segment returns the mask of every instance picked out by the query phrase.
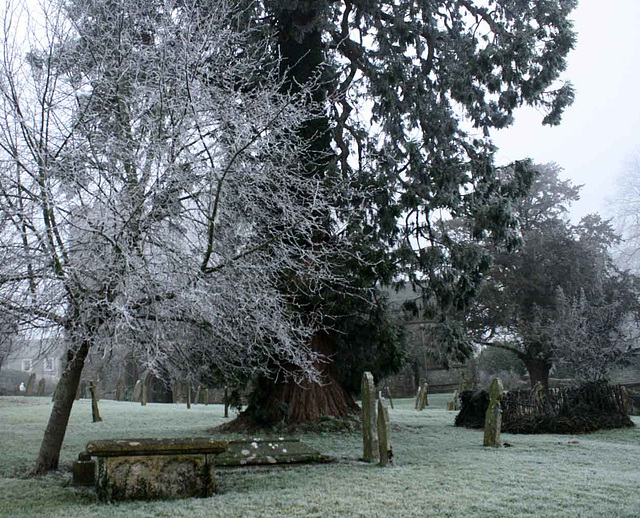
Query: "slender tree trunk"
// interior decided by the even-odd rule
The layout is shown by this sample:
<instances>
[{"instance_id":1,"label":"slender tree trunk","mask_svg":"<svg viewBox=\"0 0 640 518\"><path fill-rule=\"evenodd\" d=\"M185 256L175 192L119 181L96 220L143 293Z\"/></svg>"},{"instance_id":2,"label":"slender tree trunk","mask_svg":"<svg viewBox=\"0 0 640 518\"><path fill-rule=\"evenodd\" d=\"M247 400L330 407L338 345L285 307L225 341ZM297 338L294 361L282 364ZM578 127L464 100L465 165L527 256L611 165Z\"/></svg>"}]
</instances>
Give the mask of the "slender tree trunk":
<instances>
[{"instance_id":1,"label":"slender tree trunk","mask_svg":"<svg viewBox=\"0 0 640 518\"><path fill-rule=\"evenodd\" d=\"M549 385L549 375L552 365L551 361L544 359L535 359L525 359L524 362L530 377L531 388L534 388L537 383L541 383L545 390L545 392L548 391Z\"/></svg>"},{"instance_id":2,"label":"slender tree trunk","mask_svg":"<svg viewBox=\"0 0 640 518\"><path fill-rule=\"evenodd\" d=\"M53 402L53 407L44 436L34 470L35 474L41 474L58 468L60 453L76 392L80 381L81 375L90 345L89 340L84 339L76 352L69 351L67 364L57 385Z\"/></svg>"}]
</instances>

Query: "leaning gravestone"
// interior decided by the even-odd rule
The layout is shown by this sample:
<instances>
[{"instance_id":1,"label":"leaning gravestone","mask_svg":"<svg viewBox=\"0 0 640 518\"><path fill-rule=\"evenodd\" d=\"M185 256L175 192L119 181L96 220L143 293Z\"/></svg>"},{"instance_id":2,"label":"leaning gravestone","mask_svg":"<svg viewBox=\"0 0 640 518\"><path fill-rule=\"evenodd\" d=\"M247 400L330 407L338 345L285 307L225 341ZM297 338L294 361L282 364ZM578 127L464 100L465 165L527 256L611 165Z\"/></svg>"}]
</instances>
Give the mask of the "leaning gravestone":
<instances>
[{"instance_id":1,"label":"leaning gravestone","mask_svg":"<svg viewBox=\"0 0 640 518\"><path fill-rule=\"evenodd\" d=\"M133 402L140 402L141 400L142 388L142 380L138 380L135 385L132 393L131 400Z\"/></svg>"},{"instance_id":2,"label":"leaning gravestone","mask_svg":"<svg viewBox=\"0 0 640 518\"><path fill-rule=\"evenodd\" d=\"M501 447L500 437L500 433L502 412L500 404L504 393L503 384L499 378L495 378L490 387L489 396L490 400L485 419L484 436L484 441L483 445L487 447Z\"/></svg>"},{"instance_id":3,"label":"leaning gravestone","mask_svg":"<svg viewBox=\"0 0 640 518\"><path fill-rule=\"evenodd\" d=\"M38 384L37 392L37 396L44 396L45 392L46 381L45 378L41 378L41 379Z\"/></svg>"},{"instance_id":4,"label":"leaning gravestone","mask_svg":"<svg viewBox=\"0 0 640 518\"><path fill-rule=\"evenodd\" d=\"M29 376L28 380L25 393L26 396L30 396L32 394L35 383L36 375L37 374L33 373Z\"/></svg>"},{"instance_id":5,"label":"leaning gravestone","mask_svg":"<svg viewBox=\"0 0 640 518\"><path fill-rule=\"evenodd\" d=\"M389 414L387 403L384 399L379 399L378 402L377 428L379 448L380 466L385 466L393 463L393 452L391 434L391 430Z\"/></svg>"},{"instance_id":6,"label":"leaning gravestone","mask_svg":"<svg viewBox=\"0 0 640 518\"><path fill-rule=\"evenodd\" d=\"M364 372L362 379L361 387L362 405L362 418L363 440L363 458L365 462L376 462L378 455L378 444L377 435L375 386L372 374L369 372Z\"/></svg>"}]
</instances>

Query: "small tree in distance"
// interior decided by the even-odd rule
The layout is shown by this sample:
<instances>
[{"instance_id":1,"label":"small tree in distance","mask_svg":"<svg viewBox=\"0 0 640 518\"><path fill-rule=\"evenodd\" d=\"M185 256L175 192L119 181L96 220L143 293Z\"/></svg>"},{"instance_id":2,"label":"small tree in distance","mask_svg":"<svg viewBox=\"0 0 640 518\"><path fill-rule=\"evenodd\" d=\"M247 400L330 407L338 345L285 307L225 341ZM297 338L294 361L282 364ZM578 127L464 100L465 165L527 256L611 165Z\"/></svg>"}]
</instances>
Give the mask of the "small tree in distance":
<instances>
[{"instance_id":1,"label":"small tree in distance","mask_svg":"<svg viewBox=\"0 0 640 518\"><path fill-rule=\"evenodd\" d=\"M339 257L342 244L316 238L325 231L320 217L330 211L334 193L306 174L301 164L322 158L310 154L296 131L314 116L313 84L289 92L276 77L278 62L266 58L267 36L254 37L251 27L241 30L238 15L225 0L206 3L96 0L46 3L40 14L28 12L27 3L9 1L5 7L0 66L0 217L1 223L0 308L24 328L61 329L69 349L36 465L37 474L57 468L60 450L84 362L90 349L131 348L150 366L189 370L210 363L231 375L291 376L317 378L318 353L310 349L311 336L319 329L320 316L308 307L302 315L294 300L277 289L285 276L311 296L325 281L340 288L340 278L328 268L326 256Z\"/></svg>"}]
</instances>

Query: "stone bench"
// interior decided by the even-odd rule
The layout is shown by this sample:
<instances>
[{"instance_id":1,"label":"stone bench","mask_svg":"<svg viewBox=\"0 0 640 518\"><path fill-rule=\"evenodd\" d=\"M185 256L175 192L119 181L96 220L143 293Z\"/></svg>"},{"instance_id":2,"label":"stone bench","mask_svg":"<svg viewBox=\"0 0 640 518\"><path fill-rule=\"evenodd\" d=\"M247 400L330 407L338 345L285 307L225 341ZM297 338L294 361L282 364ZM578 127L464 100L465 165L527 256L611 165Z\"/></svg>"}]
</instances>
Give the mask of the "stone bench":
<instances>
[{"instance_id":1,"label":"stone bench","mask_svg":"<svg viewBox=\"0 0 640 518\"><path fill-rule=\"evenodd\" d=\"M229 449L228 441L206 438L180 438L178 439L139 439L105 440L89 442L74 467L74 480L81 478L83 472L88 484L92 470L95 475L95 464L90 457L97 457L97 476L94 475L97 494L101 501L166 499L171 498L204 497L212 496L216 490L215 456Z\"/></svg>"}]
</instances>

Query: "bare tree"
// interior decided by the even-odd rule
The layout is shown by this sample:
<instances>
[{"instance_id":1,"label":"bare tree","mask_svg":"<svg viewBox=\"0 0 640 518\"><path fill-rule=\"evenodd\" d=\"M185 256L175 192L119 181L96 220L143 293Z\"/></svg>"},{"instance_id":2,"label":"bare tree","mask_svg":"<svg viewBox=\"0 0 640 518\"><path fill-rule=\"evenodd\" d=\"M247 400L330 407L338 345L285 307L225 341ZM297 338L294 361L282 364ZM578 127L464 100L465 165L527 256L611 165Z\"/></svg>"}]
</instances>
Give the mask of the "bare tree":
<instances>
[{"instance_id":1,"label":"bare tree","mask_svg":"<svg viewBox=\"0 0 640 518\"><path fill-rule=\"evenodd\" d=\"M626 171L616 180L616 190L613 198L609 203L609 207L616 229L622 237L622 241L616 248L616 259L619 264L636 272L640 271L640 155L628 163Z\"/></svg>"},{"instance_id":2,"label":"bare tree","mask_svg":"<svg viewBox=\"0 0 640 518\"><path fill-rule=\"evenodd\" d=\"M631 301L624 297L607 299L604 295L596 300L589 300L583 291L574 299L568 298L560 288L556 298L558 316L549 328L553 334L555 346L554 351L555 363L570 369L579 380L594 381L608 378L612 369L629 363L640 354L640 348L638 344L637 301Z\"/></svg>"},{"instance_id":3,"label":"bare tree","mask_svg":"<svg viewBox=\"0 0 640 518\"><path fill-rule=\"evenodd\" d=\"M7 321L5 317L0 317L0 370L8 360L15 348L17 327L13 322Z\"/></svg>"},{"instance_id":4,"label":"bare tree","mask_svg":"<svg viewBox=\"0 0 640 518\"><path fill-rule=\"evenodd\" d=\"M319 320L312 311L299 312L294 300L277 289L285 277L290 284L301 278L300 289L311 290L332 278L324 258L336 241L313 238L323 231L322 215L331 211L332 193L305 174L300 164L311 160L297 137L297 129L317 113L307 86L292 94L276 80L278 65L266 59L267 37L254 38L249 27L238 31L240 17L225 0L208 1L206 9L190 1L104 0L43 4L41 14L29 13L25 2L9 2L4 13L0 68L0 218L4 227L0 239L0 308L25 327L63 329L68 346L67 359L36 466L36 473L55 469L82 368L90 349L137 348L149 365L188 365L194 358L246 374L317 376L317 355L308 347Z\"/></svg>"}]
</instances>

